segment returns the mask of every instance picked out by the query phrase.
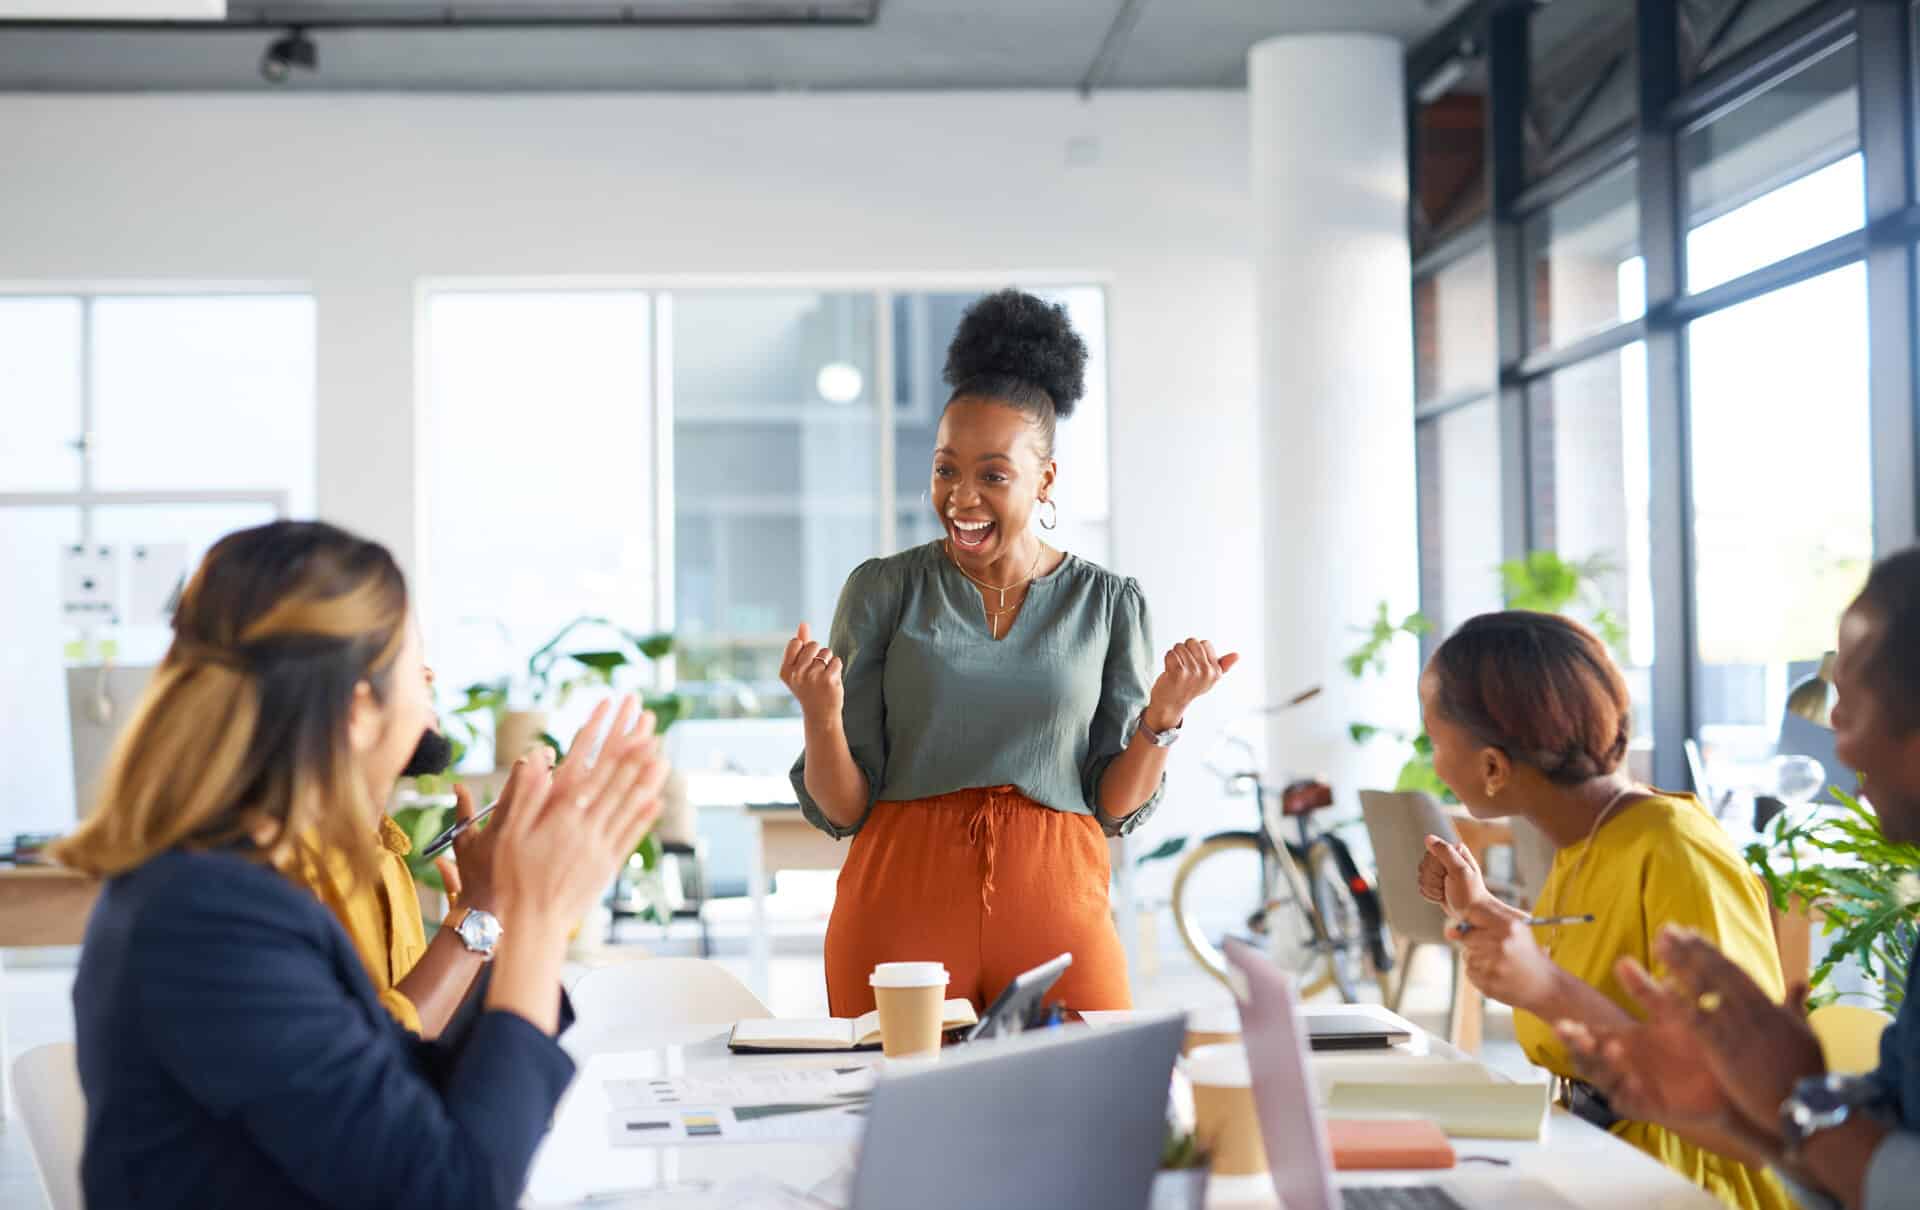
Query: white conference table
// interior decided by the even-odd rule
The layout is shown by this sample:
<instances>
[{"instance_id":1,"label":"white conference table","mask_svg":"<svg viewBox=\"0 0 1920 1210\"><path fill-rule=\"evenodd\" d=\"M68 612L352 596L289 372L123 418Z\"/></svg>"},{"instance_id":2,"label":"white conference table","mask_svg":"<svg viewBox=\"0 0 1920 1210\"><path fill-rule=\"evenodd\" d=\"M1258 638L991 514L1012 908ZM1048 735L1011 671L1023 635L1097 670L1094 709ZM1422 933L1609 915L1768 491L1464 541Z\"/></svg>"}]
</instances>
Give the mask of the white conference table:
<instances>
[{"instance_id":1,"label":"white conference table","mask_svg":"<svg viewBox=\"0 0 1920 1210\"><path fill-rule=\"evenodd\" d=\"M745 1177L764 1177L804 1193L828 1184L851 1168L854 1148L843 1144L717 1144L676 1147L614 1147L608 1139L607 1120L612 1108L602 1086L605 1080L744 1072L771 1067L841 1067L878 1061L876 1054L737 1056L725 1048L730 1024L688 1026L640 1034L584 1033L565 1042L582 1066L557 1112L554 1127L537 1154L524 1207L617 1206L624 1191L635 1208L666 1199L649 1196L708 1185L718 1190ZM1444 1176L1463 1183L1523 1176L1541 1180L1588 1210L1718 1210L1718 1201L1636 1149L1556 1108L1543 1141L1455 1140L1458 1154L1505 1158L1510 1168L1467 1164ZM1364 1011L1390 1020L1413 1033L1412 1043L1362 1060L1368 1063L1454 1061L1473 1064L1473 1058L1377 1006L1361 1005L1314 1011ZM1277 1206L1269 1184L1244 1181L1215 1181L1208 1204L1222 1210ZM1340 1173L1341 1184L1427 1183L1435 1173ZM1315 1064L1349 1062L1353 1056L1316 1055Z\"/></svg>"}]
</instances>

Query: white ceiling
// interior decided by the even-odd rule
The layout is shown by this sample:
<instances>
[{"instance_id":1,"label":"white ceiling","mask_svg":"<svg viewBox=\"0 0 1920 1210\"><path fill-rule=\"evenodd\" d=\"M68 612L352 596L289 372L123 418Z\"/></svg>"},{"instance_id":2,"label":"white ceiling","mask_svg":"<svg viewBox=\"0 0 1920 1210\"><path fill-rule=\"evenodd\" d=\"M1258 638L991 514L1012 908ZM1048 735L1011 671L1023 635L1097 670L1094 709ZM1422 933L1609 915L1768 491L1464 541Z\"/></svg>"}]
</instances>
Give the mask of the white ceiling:
<instances>
[{"instance_id":1,"label":"white ceiling","mask_svg":"<svg viewBox=\"0 0 1920 1210\"><path fill-rule=\"evenodd\" d=\"M0 25L0 90L211 90L268 88L257 71L262 53L294 15L311 21L319 72L294 74L281 90L863 90L1072 88L1092 78L1095 88L1242 88L1248 48L1270 35L1362 30L1414 41L1466 6L1467 0L818 0L449 0L455 16L590 17L696 6L725 17L746 10L815 10L837 19L813 23L745 24L576 28L327 28L328 21L434 17L450 6L425 0L271 0L263 21L261 0L231 0L227 23L171 30Z\"/></svg>"}]
</instances>

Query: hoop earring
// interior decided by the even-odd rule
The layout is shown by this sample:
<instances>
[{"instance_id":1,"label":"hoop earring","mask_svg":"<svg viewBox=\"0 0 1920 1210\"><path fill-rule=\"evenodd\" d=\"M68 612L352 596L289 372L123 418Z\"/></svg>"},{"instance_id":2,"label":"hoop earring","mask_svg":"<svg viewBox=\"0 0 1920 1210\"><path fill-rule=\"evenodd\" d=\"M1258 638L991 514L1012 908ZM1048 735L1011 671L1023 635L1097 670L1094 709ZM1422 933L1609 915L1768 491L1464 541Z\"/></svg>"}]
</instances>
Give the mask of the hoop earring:
<instances>
[{"instance_id":1,"label":"hoop earring","mask_svg":"<svg viewBox=\"0 0 1920 1210\"><path fill-rule=\"evenodd\" d=\"M1058 505L1050 499L1041 499L1040 504L1051 509L1051 513L1038 518L1042 528L1050 531L1056 529L1058 524Z\"/></svg>"}]
</instances>

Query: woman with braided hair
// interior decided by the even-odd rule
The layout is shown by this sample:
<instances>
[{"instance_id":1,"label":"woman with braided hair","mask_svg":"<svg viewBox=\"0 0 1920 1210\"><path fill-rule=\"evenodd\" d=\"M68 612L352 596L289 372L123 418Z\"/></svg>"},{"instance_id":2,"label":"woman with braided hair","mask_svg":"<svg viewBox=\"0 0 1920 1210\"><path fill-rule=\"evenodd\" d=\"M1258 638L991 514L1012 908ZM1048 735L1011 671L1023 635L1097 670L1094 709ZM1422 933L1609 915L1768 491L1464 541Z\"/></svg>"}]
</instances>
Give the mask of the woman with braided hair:
<instances>
[{"instance_id":1,"label":"woman with braided hair","mask_svg":"<svg viewBox=\"0 0 1920 1210\"><path fill-rule=\"evenodd\" d=\"M1665 925L1683 925L1714 942L1777 1000L1783 981L1764 892L1716 820L1692 797L1637 785L1623 767L1631 732L1628 687L1602 642L1586 628L1560 616L1516 611L1473 617L1437 649L1421 680L1422 709L1438 775L1476 818L1520 817L1540 828L1557 853L1531 913L1495 899L1465 847L1431 836L1418 875L1421 892L1454 918L1449 931L1464 948L1466 977L1486 996L1514 1006L1516 1035L1530 1060L1554 1074L1563 1105L1648 1152L1737 1210L1784 1210L1794 1204L1771 1175L1683 1139L1659 1125L1620 1118L1597 1092L1581 1082L1554 1025L1566 1021L1601 1027L1629 1024L1632 1001L1615 970L1628 957L1664 977L1653 942ZM1591 922L1530 927L1528 919L1591 915Z\"/></svg>"}]
</instances>

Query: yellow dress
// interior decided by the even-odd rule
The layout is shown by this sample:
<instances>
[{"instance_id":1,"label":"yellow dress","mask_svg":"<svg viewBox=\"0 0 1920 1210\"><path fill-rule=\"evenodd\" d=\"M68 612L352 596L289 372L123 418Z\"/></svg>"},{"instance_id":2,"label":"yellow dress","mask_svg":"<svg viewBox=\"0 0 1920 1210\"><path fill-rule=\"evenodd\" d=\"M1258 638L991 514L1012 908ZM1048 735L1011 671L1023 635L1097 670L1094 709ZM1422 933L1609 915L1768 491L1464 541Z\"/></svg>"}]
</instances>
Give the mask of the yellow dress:
<instances>
[{"instance_id":1,"label":"yellow dress","mask_svg":"<svg viewBox=\"0 0 1920 1210\"><path fill-rule=\"evenodd\" d=\"M1653 956L1653 942L1665 924L1692 928L1713 942L1777 1001L1784 992L1766 893L1716 820L1691 796L1655 792L1660 796L1623 803L1593 837L1558 852L1535 907L1538 915L1593 913L1595 923L1540 930L1540 941L1557 964L1638 1018L1643 1015L1619 982L1613 967L1622 956L1632 956L1658 977L1666 972ZM1686 1142L1660 1126L1643 1122L1620 1122L1612 1131L1739 1210L1791 1210L1795 1203L1773 1176ZM1532 1062L1564 1078L1577 1075L1566 1049L1547 1022L1525 1011L1515 1011L1517 1039Z\"/></svg>"},{"instance_id":2,"label":"yellow dress","mask_svg":"<svg viewBox=\"0 0 1920 1210\"><path fill-rule=\"evenodd\" d=\"M384 1007L405 1028L419 1034L421 1026L416 1006L397 987L424 955L427 946L417 892L405 859L412 845L403 829L383 815L373 883L354 886L345 859L335 858L324 871L314 861L305 861L297 873L346 930Z\"/></svg>"}]
</instances>

